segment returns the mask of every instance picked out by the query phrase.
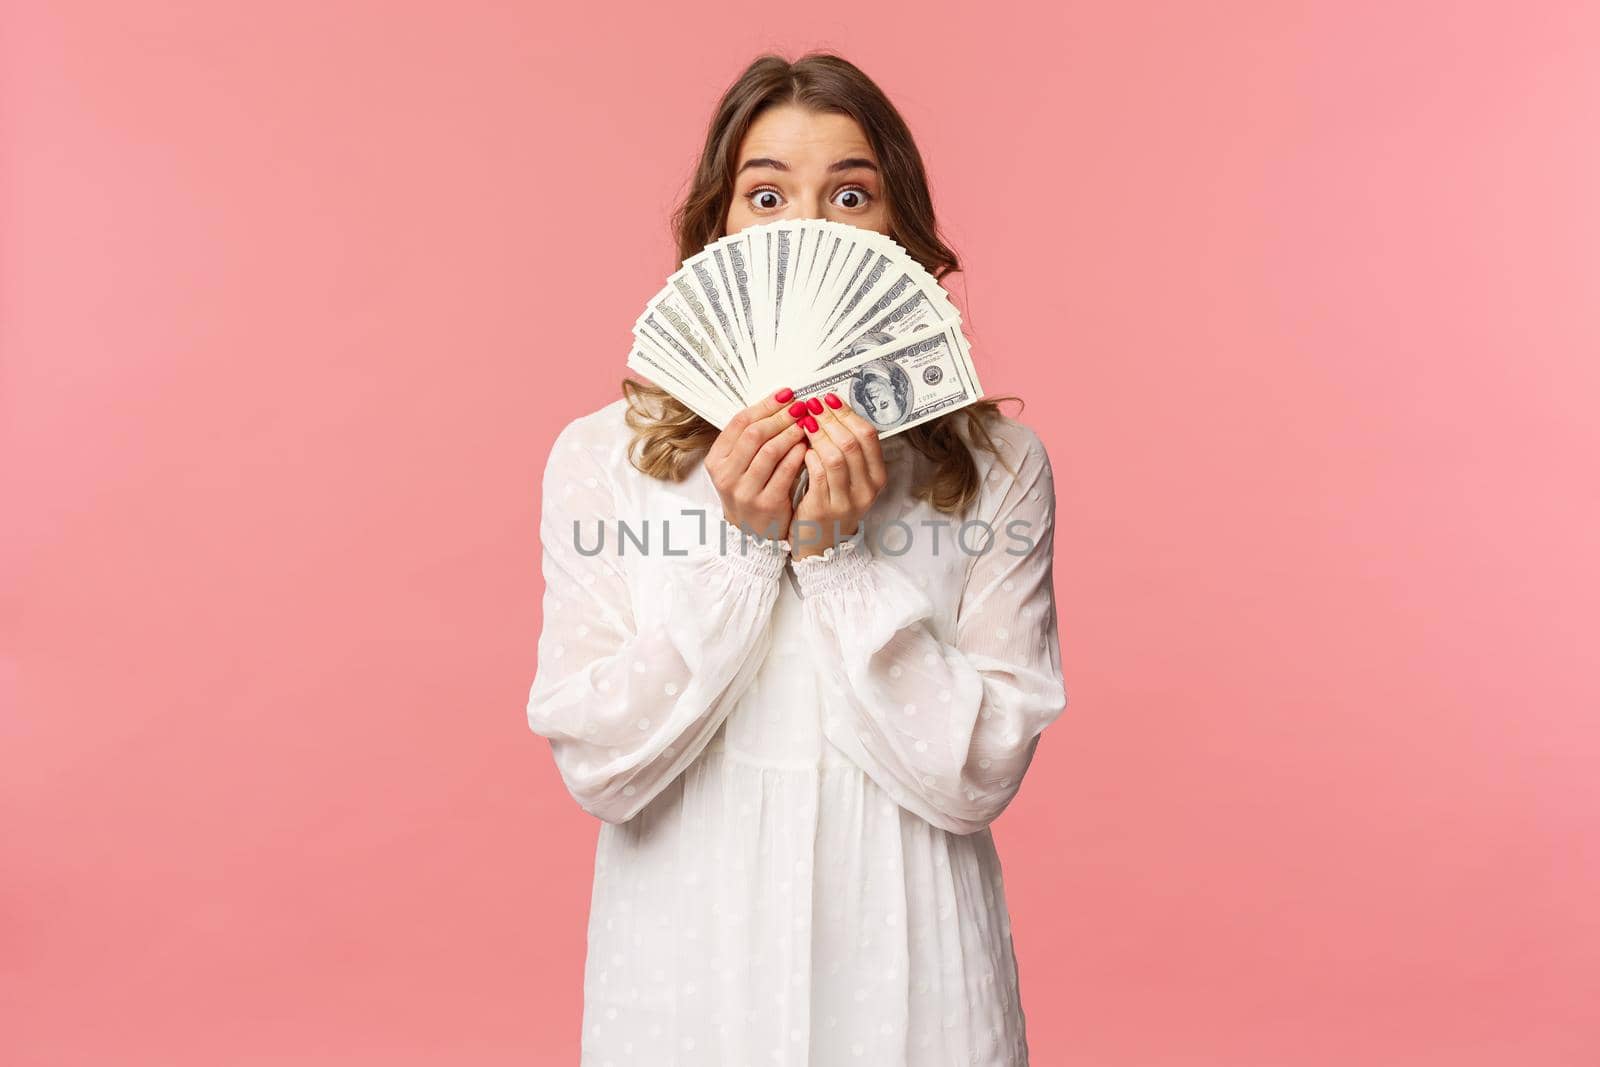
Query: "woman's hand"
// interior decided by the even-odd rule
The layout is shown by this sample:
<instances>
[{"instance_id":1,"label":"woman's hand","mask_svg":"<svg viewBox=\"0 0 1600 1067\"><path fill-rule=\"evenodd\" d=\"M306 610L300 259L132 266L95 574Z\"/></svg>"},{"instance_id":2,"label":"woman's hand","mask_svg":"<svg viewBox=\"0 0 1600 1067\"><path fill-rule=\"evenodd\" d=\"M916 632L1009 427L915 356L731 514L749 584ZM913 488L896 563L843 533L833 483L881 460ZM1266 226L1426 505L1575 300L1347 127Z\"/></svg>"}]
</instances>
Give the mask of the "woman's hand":
<instances>
[{"instance_id":1,"label":"woman's hand","mask_svg":"<svg viewBox=\"0 0 1600 1067\"><path fill-rule=\"evenodd\" d=\"M790 535L795 560L818 555L859 531L860 522L887 483L887 472L876 428L831 391L820 401L815 397L807 399L808 413L800 419L812 446L802 455L810 477L808 489L796 509Z\"/></svg>"},{"instance_id":2,"label":"woman's hand","mask_svg":"<svg viewBox=\"0 0 1600 1067\"><path fill-rule=\"evenodd\" d=\"M713 442L704 464L719 493L727 521L758 536L774 540L786 537L792 520L791 495L809 447L803 430L789 410L795 394L788 387L737 413Z\"/></svg>"}]
</instances>

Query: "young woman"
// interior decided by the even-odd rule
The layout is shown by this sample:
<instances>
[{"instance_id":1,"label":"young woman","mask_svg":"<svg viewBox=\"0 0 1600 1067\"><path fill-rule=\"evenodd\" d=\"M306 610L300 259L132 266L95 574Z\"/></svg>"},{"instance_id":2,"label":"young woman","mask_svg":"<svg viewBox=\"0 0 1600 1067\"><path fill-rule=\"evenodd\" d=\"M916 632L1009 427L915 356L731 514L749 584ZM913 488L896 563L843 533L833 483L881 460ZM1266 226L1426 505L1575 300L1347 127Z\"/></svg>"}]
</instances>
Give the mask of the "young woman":
<instances>
[{"instance_id":1,"label":"young woman","mask_svg":"<svg viewBox=\"0 0 1600 1067\"><path fill-rule=\"evenodd\" d=\"M568 791L601 825L589 923L582 1044L584 1065L1026 1065L1025 1029L1001 870L989 827L1017 792L1043 729L1065 709L1052 586L1054 496L1049 458L1034 432L986 400L884 440L846 397L794 397L788 388L755 404L720 432L659 388L627 379L621 398L566 425L554 444L543 483L544 625L527 713L532 731L547 738ZM815 53L793 63L766 55L750 66L720 101L688 196L673 221L683 259L728 233L780 218L823 217L891 235L938 278L959 267L937 232L921 158L901 117L864 73L838 57ZM795 508L790 495L803 466L810 484Z\"/></svg>"}]
</instances>

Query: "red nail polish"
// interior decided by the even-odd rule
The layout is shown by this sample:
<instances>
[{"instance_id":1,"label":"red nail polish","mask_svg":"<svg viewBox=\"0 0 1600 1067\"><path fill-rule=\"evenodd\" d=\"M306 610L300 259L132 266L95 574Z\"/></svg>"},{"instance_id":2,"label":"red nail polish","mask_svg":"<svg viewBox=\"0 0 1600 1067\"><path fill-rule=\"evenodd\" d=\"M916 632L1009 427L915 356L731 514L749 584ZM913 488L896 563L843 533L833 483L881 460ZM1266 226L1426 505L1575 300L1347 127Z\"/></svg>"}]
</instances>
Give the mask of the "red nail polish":
<instances>
[{"instance_id":1,"label":"red nail polish","mask_svg":"<svg viewBox=\"0 0 1600 1067\"><path fill-rule=\"evenodd\" d=\"M792 388L786 387L776 393L774 399L780 403L786 403L793 399L794 395Z\"/></svg>"},{"instance_id":2,"label":"red nail polish","mask_svg":"<svg viewBox=\"0 0 1600 1067\"><path fill-rule=\"evenodd\" d=\"M812 414L818 414L822 413L824 409L821 401L815 397L811 397L805 402Z\"/></svg>"},{"instance_id":3,"label":"red nail polish","mask_svg":"<svg viewBox=\"0 0 1600 1067\"><path fill-rule=\"evenodd\" d=\"M807 431L814 433L819 431L819 425L814 417L807 413L800 421Z\"/></svg>"},{"instance_id":4,"label":"red nail polish","mask_svg":"<svg viewBox=\"0 0 1600 1067\"><path fill-rule=\"evenodd\" d=\"M806 404L802 401L797 401L788 409L790 415L798 419L807 414L808 410Z\"/></svg>"},{"instance_id":5,"label":"red nail polish","mask_svg":"<svg viewBox=\"0 0 1600 1067\"><path fill-rule=\"evenodd\" d=\"M842 401L834 392L830 392L825 396L825 400L829 407L837 409L842 406Z\"/></svg>"}]
</instances>

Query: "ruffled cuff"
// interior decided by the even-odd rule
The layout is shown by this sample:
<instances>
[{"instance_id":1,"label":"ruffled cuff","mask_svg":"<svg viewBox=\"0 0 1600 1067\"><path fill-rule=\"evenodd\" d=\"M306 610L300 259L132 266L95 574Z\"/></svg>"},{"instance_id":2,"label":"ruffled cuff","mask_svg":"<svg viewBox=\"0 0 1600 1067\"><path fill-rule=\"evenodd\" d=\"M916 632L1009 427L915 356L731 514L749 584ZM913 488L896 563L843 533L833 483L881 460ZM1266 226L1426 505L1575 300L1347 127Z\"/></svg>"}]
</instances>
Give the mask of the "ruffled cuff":
<instances>
[{"instance_id":1,"label":"ruffled cuff","mask_svg":"<svg viewBox=\"0 0 1600 1067\"><path fill-rule=\"evenodd\" d=\"M790 542L785 539L768 539L744 530L723 518L709 528L707 542L699 548L701 553L716 558L721 566L729 567L750 578L775 581L782 572L792 550Z\"/></svg>"},{"instance_id":2,"label":"ruffled cuff","mask_svg":"<svg viewBox=\"0 0 1600 1067\"><path fill-rule=\"evenodd\" d=\"M790 561L801 594L807 597L853 587L865 583L872 558L862 538L854 537L827 548L822 554Z\"/></svg>"}]
</instances>

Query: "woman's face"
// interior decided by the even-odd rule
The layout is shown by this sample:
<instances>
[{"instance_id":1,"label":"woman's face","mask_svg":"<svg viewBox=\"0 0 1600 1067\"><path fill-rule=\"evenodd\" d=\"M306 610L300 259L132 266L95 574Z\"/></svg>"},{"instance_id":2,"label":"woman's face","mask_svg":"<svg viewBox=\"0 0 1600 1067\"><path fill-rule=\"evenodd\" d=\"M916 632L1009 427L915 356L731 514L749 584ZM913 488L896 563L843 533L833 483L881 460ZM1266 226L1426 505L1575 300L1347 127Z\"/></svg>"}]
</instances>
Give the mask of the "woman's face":
<instances>
[{"instance_id":1,"label":"woman's face","mask_svg":"<svg viewBox=\"0 0 1600 1067\"><path fill-rule=\"evenodd\" d=\"M752 123L741 146L737 162L733 198L724 224L727 236L750 226L782 219L822 218L891 235L877 161L859 124L848 115L816 113L792 104L769 108Z\"/></svg>"}]
</instances>

